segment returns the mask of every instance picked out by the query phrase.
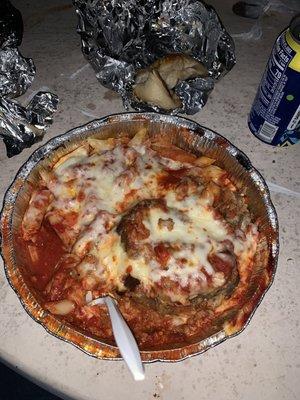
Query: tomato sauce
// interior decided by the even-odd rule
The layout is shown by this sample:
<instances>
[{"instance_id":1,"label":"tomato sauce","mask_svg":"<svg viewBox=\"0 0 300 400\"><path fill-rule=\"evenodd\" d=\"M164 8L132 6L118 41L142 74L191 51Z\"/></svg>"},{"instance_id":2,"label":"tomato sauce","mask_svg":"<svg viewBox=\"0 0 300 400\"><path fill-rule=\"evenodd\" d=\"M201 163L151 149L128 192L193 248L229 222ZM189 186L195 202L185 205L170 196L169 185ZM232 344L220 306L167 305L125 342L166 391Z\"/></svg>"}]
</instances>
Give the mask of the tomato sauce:
<instances>
[{"instance_id":1,"label":"tomato sauce","mask_svg":"<svg viewBox=\"0 0 300 400\"><path fill-rule=\"evenodd\" d=\"M60 259L68 253L56 232L65 233L72 230L78 219L78 214L72 211L63 214L56 224L50 225L45 219L39 232L29 240L23 240L21 231L16 238L19 258L34 287L43 294L43 301L53 302L67 299L74 304L74 309L67 315L60 317L64 321L68 321L75 326L108 342L114 343L110 320L106 307L100 305L94 306L89 305L88 294L94 299L107 293L105 286L101 286L101 282L93 282L90 275L80 276L80 268L76 268L79 259L74 256L72 265L71 256ZM112 292L117 301L121 312L134 334L141 349L157 348L165 345L172 346L193 341L195 336L203 338L223 328L223 314L220 319L215 312L217 301L223 301L222 294L212 299L194 298L188 306L177 303L170 305L166 302L157 300L157 292L153 291L145 294L139 280L131 277L132 266L128 265L126 270L127 274L123 282L126 290L120 292L116 290ZM184 167L176 170L167 168L160 172L158 183L163 190L175 189L177 196L178 185L184 183L184 178L191 174L191 169ZM223 272L226 277L232 269L232 260L229 254L222 255L212 254L209 259L215 269ZM157 243L154 247L154 254L162 269L166 267L172 254L172 246L165 243ZM143 210L140 219L130 223L130 233L134 239L143 240L149 237L149 232L142 222ZM170 158L184 162L192 162L196 157L174 147L162 149ZM118 211L125 212L133 200L138 197L137 189L132 189L118 205ZM164 278L156 285L166 288L171 291L175 286L179 286L179 282ZM87 195L89 200L98 200L80 190L77 197L78 201L83 201ZM220 186L226 186L228 178L226 172L220 179ZM232 309L242 303L241 299L237 296L232 302ZM213 207L215 219L222 219L222 214ZM208 284L212 283L212 277L203 269ZM182 268L189 261L185 258L180 258ZM184 286L181 291L189 293L189 286ZM75 166L74 168L84 169L88 164ZM254 309L252 304L247 315ZM240 285L249 283L241 281ZM169 156L173 151L173 157Z\"/></svg>"},{"instance_id":2,"label":"tomato sauce","mask_svg":"<svg viewBox=\"0 0 300 400\"><path fill-rule=\"evenodd\" d=\"M54 230L49 223L44 222L39 232L35 237L34 240L25 241L19 232L16 238L18 253L34 287L39 290L43 290L53 275L56 266L61 258L66 252L62 243L62 242Z\"/></svg>"},{"instance_id":3,"label":"tomato sauce","mask_svg":"<svg viewBox=\"0 0 300 400\"><path fill-rule=\"evenodd\" d=\"M185 175L188 170L187 168L180 168L182 169L175 170L169 169L165 170L166 174L163 175L158 178L158 182L163 188L168 189L175 187L180 183L180 179Z\"/></svg>"},{"instance_id":4,"label":"tomato sauce","mask_svg":"<svg viewBox=\"0 0 300 400\"><path fill-rule=\"evenodd\" d=\"M171 255L170 252L167 247L163 243L159 243L158 245L154 247L154 250L157 261L164 267L166 266Z\"/></svg>"}]
</instances>

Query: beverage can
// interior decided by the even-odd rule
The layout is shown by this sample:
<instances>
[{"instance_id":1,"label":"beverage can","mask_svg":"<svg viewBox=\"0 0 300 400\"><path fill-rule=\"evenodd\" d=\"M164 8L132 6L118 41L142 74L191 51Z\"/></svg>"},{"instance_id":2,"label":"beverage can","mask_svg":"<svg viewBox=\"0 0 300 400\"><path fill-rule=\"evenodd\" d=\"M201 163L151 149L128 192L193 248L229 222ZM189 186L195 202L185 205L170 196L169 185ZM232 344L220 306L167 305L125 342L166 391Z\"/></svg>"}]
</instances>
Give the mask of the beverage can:
<instances>
[{"instance_id":1,"label":"beverage can","mask_svg":"<svg viewBox=\"0 0 300 400\"><path fill-rule=\"evenodd\" d=\"M297 143L300 139L300 16L293 19L288 29L281 33L277 39L272 50L269 60L261 81L248 118L248 125L252 133L258 138L264 142L274 146L287 146Z\"/></svg>"}]
</instances>

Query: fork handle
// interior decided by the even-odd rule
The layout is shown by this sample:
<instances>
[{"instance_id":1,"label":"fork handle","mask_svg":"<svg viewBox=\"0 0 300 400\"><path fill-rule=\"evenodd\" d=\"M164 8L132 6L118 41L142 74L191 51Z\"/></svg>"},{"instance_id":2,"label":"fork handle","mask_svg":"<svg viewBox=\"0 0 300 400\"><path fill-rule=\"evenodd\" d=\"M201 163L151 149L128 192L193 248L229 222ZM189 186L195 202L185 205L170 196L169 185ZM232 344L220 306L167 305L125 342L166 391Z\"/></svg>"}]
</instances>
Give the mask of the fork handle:
<instances>
[{"instance_id":1,"label":"fork handle","mask_svg":"<svg viewBox=\"0 0 300 400\"><path fill-rule=\"evenodd\" d=\"M122 356L133 376L136 381L144 380L145 376L144 368L141 359L139 349L137 345L136 341L132 333L114 301L111 297L105 297L105 302L108 308L112 325L113 333L120 352Z\"/></svg>"}]
</instances>

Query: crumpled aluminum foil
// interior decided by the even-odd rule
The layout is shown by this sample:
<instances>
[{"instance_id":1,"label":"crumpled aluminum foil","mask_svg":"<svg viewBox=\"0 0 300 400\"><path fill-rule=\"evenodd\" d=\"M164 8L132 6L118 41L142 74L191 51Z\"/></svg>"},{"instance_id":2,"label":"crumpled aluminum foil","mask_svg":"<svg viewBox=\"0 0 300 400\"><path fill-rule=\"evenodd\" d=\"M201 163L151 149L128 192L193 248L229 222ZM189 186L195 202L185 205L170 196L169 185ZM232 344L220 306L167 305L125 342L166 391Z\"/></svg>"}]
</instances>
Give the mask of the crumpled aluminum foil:
<instances>
[{"instance_id":1,"label":"crumpled aluminum foil","mask_svg":"<svg viewBox=\"0 0 300 400\"><path fill-rule=\"evenodd\" d=\"M58 101L58 97L54 94L47 92L38 92L26 107L22 106L15 101L0 96L0 136L2 136L7 149L7 156L10 157L20 153L25 148L43 139L44 133L44 129L52 123L52 115L57 109Z\"/></svg>"},{"instance_id":2,"label":"crumpled aluminum foil","mask_svg":"<svg viewBox=\"0 0 300 400\"><path fill-rule=\"evenodd\" d=\"M23 31L23 23L22 16L19 10L12 5L9 0L1 0L0 5L0 48L11 47L15 47L20 45L22 41Z\"/></svg>"},{"instance_id":3,"label":"crumpled aluminum foil","mask_svg":"<svg viewBox=\"0 0 300 400\"><path fill-rule=\"evenodd\" d=\"M17 48L8 48L0 50L0 95L12 98L17 97L25 93L28 88L34 80L36 70L32 59L28 58L24 58L20 53Z\"/></svg>"},{"instance_id":4,"label":"crumpled aluminum foil","mask_svg":"<svg viewBox=\"0 0 300 400\"><path fill-rule=\"evenodd\" d=\"M167 112L158 107L137 101L132 92L132 87L137 70L149 66L157 59L172 53L182 53L190 55L204 64L209 72L209 78L197 78L179 83L174 90L181 99L183 104L182 108L168 112L172 114L180 113L194 114L204 106L216 80L229 71L235 63L234 42L223 26L215 10L200 0L113 0L73 0L79 18L78 31L81 36L83 54L95 70L97 79L106 87L120 93L126 108L132 107L139 111L154 111Z\"/></svg>"},{"instance_id":5,"label":"crumpled aluminum foil","mask_svg":"<svg viewBox=\"0 0 300 400\"><path fill-rule=\"evenodd\" d=\"M1 0L0 9L0 135L5 143L8 157L18 154L25 148L42 139L46 128L52 123L52 115L57 109L58 97L50 92L38 92L26 107L21 106L17 101L10 100L10 98L14 98L24 94L34 79L35 73L35 67L32 59L23 57L20 53L16 46L22 43L23 23L21 13L15 8L11 4L8 0Z\"/></svg>"}]
</instances>

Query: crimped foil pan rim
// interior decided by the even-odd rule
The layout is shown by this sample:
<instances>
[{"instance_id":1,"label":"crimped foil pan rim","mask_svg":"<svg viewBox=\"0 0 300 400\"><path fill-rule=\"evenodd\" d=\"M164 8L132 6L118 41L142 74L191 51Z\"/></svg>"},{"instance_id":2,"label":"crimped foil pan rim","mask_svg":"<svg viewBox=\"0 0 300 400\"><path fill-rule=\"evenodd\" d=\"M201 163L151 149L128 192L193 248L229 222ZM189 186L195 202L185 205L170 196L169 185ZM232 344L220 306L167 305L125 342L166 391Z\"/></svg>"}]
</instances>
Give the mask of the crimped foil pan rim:
<instances>
[{"instance_id":1,"label":"crimped foil pan rim","mask_svg":"<svg viewBox=\"0 0 300 400\"><path fill-rule=\"evenodd\" d=\"M261 175L252 165L249 159L243 152L238 149L229 141L217 133L207 128L201 126L195 122L185 118L155 113L131 112L129 113L113 114L90 122L82 126L74 128L61 135L55 137L51 139L44 145L37 149L20 168L5 194L3 202L3 206L0 215L0 253L2 257L6 276L10 285L16 293L22 305L30 316L37 322L43 326L48 333L64 341L72 344L87 354L97 358L111 360L121 360L117 347L104 343L99 340L94 339L83 333L78 334L82 336L104 348L103 352L110 351L110 356L100 355L85 349L81 344L78 344L62 335L53 331L41 318L36 317L31 313L33 312L32 305L28 305L19 292L20 288L15 287L13 280L12 272L8 264L5 259L4 250L4 238L6 238L5 228L7 228L7 222L10 227L13 215L13 205L14 201L17 197L21 187L17 187L20 179L25 180L37 164L51 152L70 139L74 139L82 133L97 129L109 125L110 122L136 121L147 120L157 122L176 124L196 132L200 129L204 133L204 137L210 140L220 140L225 150L241 164L251 177L255 177L265 191L262 194L266 208L270 216L269 221L273 229L277 234L275 242L273 240L271 249L272 261L272 273L269 281L252 311L243 325L241 329L234 333L229 335L222 330L211 336L197 343L178 348L166 350L145 351L141 351L143 361L148 362L154 362L158 361L167 362L175 362L180 361L195 355L201 354L224 341L241 333L249 324L256 310L273 282L276 271L279 250L278 229L278 218L273 204L270 197L270 193L265 181ZM169 352L177 352L181 354L172 359ZM30 292L30 288L26 289Z\"/></svg>"}]
</instances>

